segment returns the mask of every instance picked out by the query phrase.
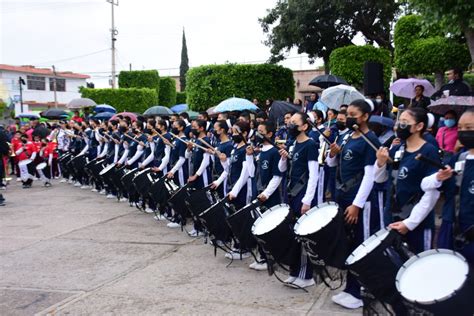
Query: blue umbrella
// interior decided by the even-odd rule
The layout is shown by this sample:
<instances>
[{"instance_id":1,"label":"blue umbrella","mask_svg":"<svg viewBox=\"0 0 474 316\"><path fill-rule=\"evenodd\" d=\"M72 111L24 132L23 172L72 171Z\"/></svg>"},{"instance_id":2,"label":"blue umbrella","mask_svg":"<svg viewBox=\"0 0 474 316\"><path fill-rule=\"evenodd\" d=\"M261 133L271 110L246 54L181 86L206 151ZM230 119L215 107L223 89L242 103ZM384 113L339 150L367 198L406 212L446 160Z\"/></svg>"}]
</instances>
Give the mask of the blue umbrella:
<instances>
[{"instance_id":1,"label":"blue umbrella","mask_svg":"<svg viewBox=\"0 0 474 316\"><path fill-rule=\"evenodd\" d=\"M393 129L394 124L394 120L390 118L381 116L374 115L370 117L369 122L370 123L377 123L391 130L392 129Z\"/></svg>"},{"instance_id":2,"label":"blue umbrella","mask_svg":"<svg viewBox=\"0 0 474 316\"><path fill-rule=\"evenodd\" d=\"M112 113L116 113L116 109L110 105L105 104L101 104L94 107L94 112L98 113L107 112Z\"/></svg>"},{"instance_id":3,"label":"blue umbrella","mask_svg":"<svg viewBox=\"0 0 474 316\"><path fill-rule=\"evenodd\" d=\"M174 113L178 113L186 111L190 110L189 109L189 108L187 104L178 104L170 108Z\"/></svg>"},{"instance_id":4,"label":"blue umbrella","mask_svg":"<svg viewBox=\"0 0 474 316\"><path fill-rule=\"evenodd\" d=\"M250 111L254 111L258 110L258 107L247 99L237 98L233 97L225 100L220 103L219 104L219 105L215 107L214 112L217 113L225 112L240 111L248 110Z\"/></svg>"},{"instance_id":5,"label":"blue umbrella","mask_svg":"<svg viewBox=\"0 0 474 316\"><path fill-rule=\"evenodd\" d=\"M108 112L103 112L99 113L93 116L94 119L103 120L110 120L111 117L114 116L114 113Z\"/></svg>"}]
</instances>

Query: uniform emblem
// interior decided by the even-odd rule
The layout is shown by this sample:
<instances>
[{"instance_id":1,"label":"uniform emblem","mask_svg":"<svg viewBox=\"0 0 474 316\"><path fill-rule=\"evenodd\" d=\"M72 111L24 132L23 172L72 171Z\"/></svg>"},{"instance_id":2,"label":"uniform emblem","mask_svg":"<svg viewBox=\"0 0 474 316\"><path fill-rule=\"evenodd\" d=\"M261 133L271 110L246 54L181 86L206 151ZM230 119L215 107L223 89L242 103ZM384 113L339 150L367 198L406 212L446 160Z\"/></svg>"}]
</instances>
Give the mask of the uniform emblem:
<instances>
[{"instance_id":1,"label":"uniform emblem","mask_svg":"<svg viewBox=\"0 0 474 316\"><path fill-rule=\"evenodd\" d=\"M474 181L473 179L470 183L469 189L468 190L470 194L474 194Z\"/></svg>"},{"instance_id":2,"label":"uniform emblem","mask_svg":"<svg viewBox=\"0 0 474 316\"><path fill-rule=\"evenodd\" d=\"M344 160L348 161L352 160L353 156L353 154L352 150L348 149L345 153L343 157Z\"/></svg>"},{"instance_id":3,"label":"uniform emblem","mask_svg":"<svg viewBox=\"0 0 474 316\"><path fill-rule=\"evenodd\" d=\"M407 178L408 174L408 169L406 167L402 167L399 171L398 175L398 179L402 180Z\"/></svg>"},{"instance_id":4,"label":"uniform emblem","mask_svg":"<svg viewBox=\"0 0 474 316\"><path fill-rule=\"evenodd\" d=\"M293 161L297 161L299 157L299 153L298 152L294 154L293 157Z\"/></svg>"},{"instance_id":5,"label":"uniform emblem","mask_svg":"<svg viewBox=\"0 0 474 316\"><path fill-rule=\"evenodd\" d=\"M263 170L267 170L269 167L269 162L268 160L264 160L264 162L263 160L261 166Z\"/></svg>"}]
</instances>

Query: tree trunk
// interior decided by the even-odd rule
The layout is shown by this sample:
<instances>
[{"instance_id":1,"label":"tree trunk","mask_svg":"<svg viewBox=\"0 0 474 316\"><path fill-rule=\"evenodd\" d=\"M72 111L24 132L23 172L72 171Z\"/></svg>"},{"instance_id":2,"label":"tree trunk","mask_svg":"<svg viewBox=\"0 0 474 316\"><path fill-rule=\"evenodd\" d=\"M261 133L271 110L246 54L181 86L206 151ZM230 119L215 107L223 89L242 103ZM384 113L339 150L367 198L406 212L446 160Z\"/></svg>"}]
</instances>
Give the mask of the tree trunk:
<instances>
[{"instance_id":1,"label":"tree trunk","mask_svg":"<svg viewBox=\"0 0 474 316\"><path fill-rule=\"evenodd\" d=\"M435 90L439 90L442 86L444 83L444 72L437 72L434 74L435 80Z\"/></svg>"},{"instance_id":2,"label":"tree trunk","mask_svg":"<svg viewBox=\"0 0 474 316\"><path fill-rule=\"evenodd\" d=\"M474 63L474 29L470 28L466 28L468 29L465 29L464 33L469 49L471 57L471 68Z\"/></svg>"},{"instance_id":3,"label":"tree trunk","mask_svg":"<svg viewBox=\"0 0 474 316\"><path fill-rule=\"evenodd\" d=\"M329 74L330 72L329 61L329 57L323 57L324 64L324 68L325 74Z\"/></svg>"}]
</instances>

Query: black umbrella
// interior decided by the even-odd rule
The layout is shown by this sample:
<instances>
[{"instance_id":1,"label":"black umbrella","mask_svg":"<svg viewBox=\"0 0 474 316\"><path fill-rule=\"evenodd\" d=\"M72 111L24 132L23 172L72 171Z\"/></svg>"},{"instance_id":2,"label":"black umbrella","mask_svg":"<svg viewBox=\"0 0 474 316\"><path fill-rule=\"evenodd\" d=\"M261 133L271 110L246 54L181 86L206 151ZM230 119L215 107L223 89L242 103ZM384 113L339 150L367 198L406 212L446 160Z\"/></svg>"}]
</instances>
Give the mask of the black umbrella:
<instances>
[{"instance_id":1,"label":"black umbrella","mask_svg":"<svg viewBox=\"0 0 474 316\"><path fill-rule=\"evenodd\" d=\"M348 85L348 84L343 78L333 75L328 75L324 74L326 75L321 75L314 78L309 82L309 85L311 85L319 87L324 89L332 86L336 86L340 84Z\"/></svg>"},{"instance_id":2,"label":"black umbrella","mask_svg":"<svg viewBox=\"0 0 474 316\"><path fill-rule=\"evenodd\" d=\"M44 118L51 119L60 119L68 116L68 113L61 109L53 108L44 111L40 113L40 116Z\"/></svg>"},{"instance_id":3,"label":"black umbrella","mask_svg":"<svg viewBox=\"0 0 474 316\"><path fill-rule=\"evenodd\" d=\"M291 111L295 112L302 111L302 110L301 106L298 106L288 102L282 101L274 101L271 106L269 112L269 117L268 119L275 124L280 125L283 121L284 116L287 112Z\"/></svg>"}]
</instances>

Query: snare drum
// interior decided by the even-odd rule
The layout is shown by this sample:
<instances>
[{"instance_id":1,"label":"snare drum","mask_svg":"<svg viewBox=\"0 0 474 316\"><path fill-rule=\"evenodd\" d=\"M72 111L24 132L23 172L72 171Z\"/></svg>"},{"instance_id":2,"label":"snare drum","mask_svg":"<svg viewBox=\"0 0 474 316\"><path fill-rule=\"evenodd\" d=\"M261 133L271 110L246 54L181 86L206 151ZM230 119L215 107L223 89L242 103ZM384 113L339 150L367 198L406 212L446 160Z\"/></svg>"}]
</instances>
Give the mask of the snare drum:
<instances>
[{"instance_id":1,"label":"snare drum","mask_svg":"<svg viewBox=\"0 0 474 316\"><path fill-rule=\"evenodd\" d=\"M258 242L263 247L268 259L283 264L289 265L293 263L294 251L299 250L294 234L293 227L294 220L288 204L281 204L273 206L260 216L254 223L251 230Z\"/></svg>"},{"instance_id":2,"label":"snare drum","mask_svg":"<svg viewBox=\"0 0 474 316\"><path fill-rule=\"evenodd\" d=\"M138 170L138 168L134 168L126 172L121 178L121 182L128 193L131 193L133 190L134 192L133 178L134 178L136 173Z\"/></svg>"},{"instance_id":3,"label":"snare drum","mask_svg":"<svg viewBox=\"0 0 474 316\"><path fill-rule=\"evenodd\" d=\"M152 183L148 177L149 173L150 175L151 169L149 168L144 169L144 170L137 172L135 176L132 181L136 188L137 192L143 196L147 196L150 189Z\"/></svg>"},{"instance_id":4,"label":"snare drum","mask_svg":"<svg viewBox=\"0 0 474 316\"><path fill-rule=\"evenodd\" d=\"M227 217L227 221L234 235L238 239L241 248L246 249L252 249L257 246L257 242L252 232L252 227L256 219L261 216L260 210L260 206L257 199L241 209L235 213Z\"/></svg>"},{"instance_id":5,"label":"snare drum","mask_svg":"<svg viewBox=\"0 0 474 316\"><path fill-rule=\"evenodd\" d=\"M230 241L232 236L232 232L226 221L226 219L228 212L225 206L225 199L216 202L203 212L199 214L199 218L209 233L212 240L218 240L224 242Z\"/></svg>"},{"instance_id":6,"label":"snare drum","mask_svg":"<svg viewBox=\"0 0 474 316\"><path fill-rule=\"evenodd\" d=\"M110 164L101 170L99 174L100 176L106 178L111 176L115 167L115 164Z\"/></svg>"},{"instance_id":7,"label":"snare drum","mask_svg":"<svg viewBox=\"0 0 474 316\"><path fill-rule=\"evenodd\" d=\"M346 261L347 268L356 276L359 281L376 299L390 304L395 307L401 305L401 298L395 287L395 278L398 270L408 258L402 250L401 236L394 230L381 229L366 240L353 251L349 256Z\"/></svg>"},{"instance_id":8,"label":"snare drum","mask_svg":"<svg viewBox=\"0 0 474 316\"><path fill-rule=\"evenodd\" d=\"M87 159L85 155L79 155L75 157L74 157L71 161L73 167L76 171L81 172L85 167L87 163Z\"/></svg>"},{"instance_id":9,"label":"snare drum","mask_svg":"<svg viewBox=\"0 0 474 316\"><path fill-rule=\"evenodd\" d=\"M421 253L411 258L401 267L396 276L396 288L405 301L409 309L420 312L427 312L436 315L474 315L474 275L465 258L460 254L451 250L443 249L433 249Z\"/></svg>"},{"instance_id":10,"label":"snare drum","mask_svg":"<svg viewBox=\"0 0 474 316\"><path fill-rule=\"evenodd\" d=\"M175 212L176 211L182 218L186 218L190 216L190 213L185 202L186 199L189 195L188 188L190 184L188 183L176 191L174 193L169 199L168 202Z\"/></svg>"},{"instance_id":11,"label":"snare drum","mask_svg":"<svg viewBox=\"0 0 474 316\"><path fill-rule=\"evenodd\" d=\"M301 242L313 264L322 265L328 265L339 268L345 268L345 260L349 253L349 244L346 233L344 229L344 221L342 212L338 208L338 204L331 202L323 203L311 209L300 217L295 225L294 230L297 240Z\"/></svg>"}]
</instances>

